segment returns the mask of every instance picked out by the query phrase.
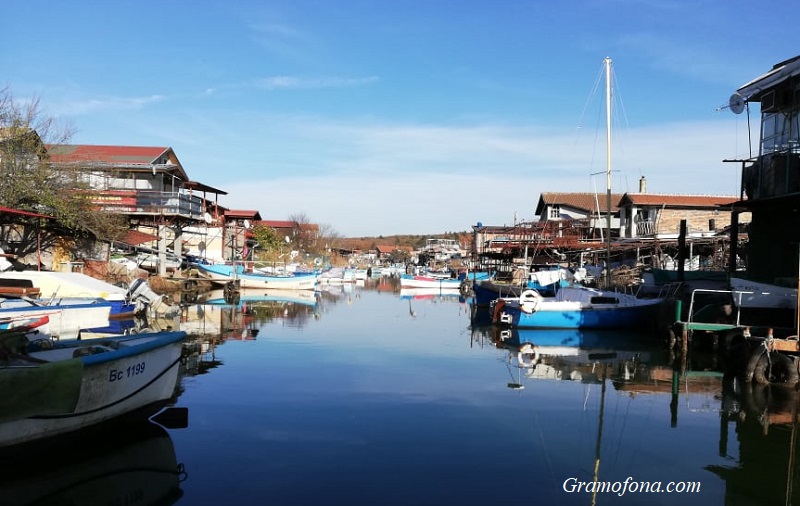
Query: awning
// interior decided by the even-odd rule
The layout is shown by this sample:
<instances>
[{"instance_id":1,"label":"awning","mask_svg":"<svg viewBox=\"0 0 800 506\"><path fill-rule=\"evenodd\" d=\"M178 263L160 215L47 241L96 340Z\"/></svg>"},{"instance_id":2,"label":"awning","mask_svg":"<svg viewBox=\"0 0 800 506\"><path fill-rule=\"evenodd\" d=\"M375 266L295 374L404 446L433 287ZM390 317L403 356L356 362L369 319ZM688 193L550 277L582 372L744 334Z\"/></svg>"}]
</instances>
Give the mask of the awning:
<instances>
[{"instance_id":1,"label":"awning","mask_svg":"<svg viewBox=\"0 0 800 506\"><path fill-rule=\"evenodd\" d=\"M117 241L131 246L135 246L141 244L156 241L160 238L155 235L149 234L135 230L128 230L121 240Z\"/></svg>"},{"instance_id":2,"label":"awning","mask_svg":"<svg viewBox=\"0 0 800 506\"><path fill-rule=\"evenodd\" d=\"M751 102L760 101L760 96L763 92L772 88L781 82L789 78L800 75L800 55L793 58L777 64L767 73L745 84L736 91L746 100Z\"/></svg>"}]
</instances>

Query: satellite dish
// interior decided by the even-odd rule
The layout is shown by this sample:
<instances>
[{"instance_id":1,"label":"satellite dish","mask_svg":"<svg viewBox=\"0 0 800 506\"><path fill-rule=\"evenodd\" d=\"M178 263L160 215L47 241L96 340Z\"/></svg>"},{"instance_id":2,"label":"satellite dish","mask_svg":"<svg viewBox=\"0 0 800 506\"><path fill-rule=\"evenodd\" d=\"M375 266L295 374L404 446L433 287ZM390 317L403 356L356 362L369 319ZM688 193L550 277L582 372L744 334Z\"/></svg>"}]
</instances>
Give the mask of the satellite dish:
<instances>
[{"instance_id":1,"label":"satellite dish","mask_svg":"<svg viewBox=\"0 0 800 506\"><path fill-rule=\"evenodd\" d=\"M285 237L285 241L286 243L290 243L290 239L288 235L286 236Z\"/></svg>"},{"instance_id":2,"label":"satellite dish","mask_svg":"<svg viewBox=\"0 0 800 506\"><path fill-rule=\"evenodd\" d=\"M736 114L740 114L744 111L745 103L744 98L738 93L734 92L729 99L729 107L732 112Z\"/></svg>"},{"instance_id":3,"label":"satellite dish","mask_svg":"<svg viewBox=\"0 0 800 506\"><path fill-rule=\"evenodd\" d=\"M251 228L251 224L249 220L245 219L243 223L245 229L249 229Z\"/></svg>"},{"instance_id":4,"label":"satellite dish","mask_svg":"<svg viewBox=\"0 0 800 506\"><path fill-rule=\"evenodd\" d=\"M208 212L204 213L203 218L206 224L210 224L212 221L212 217Z\"/></svg>"}]
</instances>

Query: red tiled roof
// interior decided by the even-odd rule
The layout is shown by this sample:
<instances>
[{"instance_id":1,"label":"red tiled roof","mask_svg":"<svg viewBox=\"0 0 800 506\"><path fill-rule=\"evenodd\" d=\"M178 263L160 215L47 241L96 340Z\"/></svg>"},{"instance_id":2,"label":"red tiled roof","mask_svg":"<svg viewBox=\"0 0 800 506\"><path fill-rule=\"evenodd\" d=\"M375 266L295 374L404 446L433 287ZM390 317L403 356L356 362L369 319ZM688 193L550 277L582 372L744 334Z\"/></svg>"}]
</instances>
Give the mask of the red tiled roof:
<instances>
[{"instance_id":1,"label":"red tiled roof","mask_svg":"<svg viewBox=\"0 0 800 506\"><path fill-rule=\"evenodd\" d=\"M147 165L153 163L171 148L167 147L123 146L95 145L48 145L47 149L51 160L55 163L96 162L101 162L111 164L140 164Z\"/></svg>"},{"instance_id":2,"label":"red tiled roof","mask_svg":"<svg viewBox=\"0 0 800 506\"><path fill-rule=\"evenodd\" d=\"M541 194L539 202L536 209L536 214L541 215L545 205L551 205L566 206L585 211L588 215L594 212L599 208L603 212L607 211L607 193L560 193L548 192ZM623 194L611 194L612 199L611 212L617 212L619 208L617 207Z\"/></svg>"},{"instance_id":3,"label":"red tiled roof","mask_svg":"<svg viewBox=\"0 0 800 506\"><path fill-rule=\"evenodd\" d=\"M276 228L294 228L295 224L293 221L268 220L267 220L263 220L258 223L269 227Z\"/></svg>"},{"instance_id":4,"label":"red tiled roof","mask_svg":"<svg viewBox=\"0 0 800 506\"><path fill-rule=\"evenodd\" d=\"M231 209L224 211L224 218L245 218L254 220L259 221L261 217L259 211L255 210L236 210Z\"/></svg>"},{"instance_id":5,"label":"red tiled roof","mask_svg":"<svg viewBox=\"0 0 800 506\"><path fill-rule=\"evenodd\" d=\"M703 208L731 205L739 199L735 196L684 195L672 194L628 193L627 193L623 197L619 203L623 205L631 204L639 206L653 206L680 207L705 207Z\"/></svg>"},{"instance_id":6,"label":"red tiled roof","mask_svg":"<svg viewBox=\"0 0 800 506\"><path fill-rule=\"evenodd\" d=\"M135 246L141 244L155 241L159 239L159 237L155 235L149 234L132 229L127 231L123 238L118 242L121 242L131 246Z\"/></svg>"}]
</instances>

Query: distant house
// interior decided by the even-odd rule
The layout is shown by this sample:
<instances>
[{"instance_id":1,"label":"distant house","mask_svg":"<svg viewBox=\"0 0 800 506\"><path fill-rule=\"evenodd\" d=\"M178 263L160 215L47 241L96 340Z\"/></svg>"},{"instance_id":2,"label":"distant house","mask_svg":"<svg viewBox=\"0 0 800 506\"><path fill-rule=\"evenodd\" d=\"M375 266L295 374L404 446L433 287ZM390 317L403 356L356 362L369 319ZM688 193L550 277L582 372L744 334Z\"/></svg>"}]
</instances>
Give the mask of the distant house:
<instances>
[{"instance_id":1,"label":"distant house","mask_svg":"<svg viewBox=\"0 0 800 506\"><path fill-rule=\"evenodd\" d=\"M620 200L618 204L620 211L620 238L677 238L680 232L680 223L685 219L689 234L697 236L711 236L716 235L731 225L733 207L737 196L713 196L637 193L626 193ZM740 223L745 223L749 221L748 217L740 216Z\"/></svg>"},{"instance_id":2,"label":"distant house","mask_svg":"<svg viewBox=\"0 0 800 506\"><path fill-rule=\"evenodd\" d=\"M224 191L190 180L172 148L166 147L89 145L48 145L47 150L52 164L57 167L75 167L81 170L79 179L90 188L92 201L105 211L127 215L131 217L173 217L201 222L209 204L207 196L227 195Z\"/></svg>"},{"instance_id":3,"label":"distant house","mask_svg":"<svg viewBox=\"0 0 800 506\"><path fill-rule=\"evenodd\" d=\"M402 253L405 258L409 258L413 255L414 249L410 246L388 245L376 245L376 249L377 255L379 260L383 261L388 259L393 256L398 252L402 252Z\"/></svg>"},{"instance_id":4,"label":"distant house","mask_svg":"<svg viewBox=\"0 0 800 506\"><path fill-rule=\"evenodd\" d=\"M563 222L574 221L581 222L584 231L581 235L588 237L601 237L609 227L609 218L608 195L603 193L566 193L546 192L541 194L535 212L539 217L539 222ZM611 193L610 224L612 235L616 235L619 228L619 209L618 204L623 194Z\"/></svg>"},{"instance_id":5,"label":"distant house","mask_svg":"<svg viewBox=\"0 0 800 506\"><path fill-rule=\"evenodd\" d=\"M46 146L50 162L54 167L77 169L78 180L86 186L92 203L106 212L125 215L133 229L153 234L158 237L158 250L163 253L170 245L179 256L185 240L182 236L185 229L208 223L219 217L210 215L208 211L214 209L217 197L227 192L190 180L173 149L169 147L146 146L75 145L52 144ZM160 266L159 273L164 275L165 269Z\"/></svg>"}]
</instances>

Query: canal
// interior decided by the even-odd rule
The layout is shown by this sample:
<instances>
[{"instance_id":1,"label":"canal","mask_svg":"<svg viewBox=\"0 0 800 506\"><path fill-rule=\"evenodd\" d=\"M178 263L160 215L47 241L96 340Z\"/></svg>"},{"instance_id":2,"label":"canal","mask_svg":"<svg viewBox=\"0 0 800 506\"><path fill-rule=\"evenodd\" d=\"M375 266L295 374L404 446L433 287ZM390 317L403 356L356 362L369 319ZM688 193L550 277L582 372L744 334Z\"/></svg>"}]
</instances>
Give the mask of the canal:
<instances>
[{"instance_id":1,"label":"canal","mask_svg":"<svg viewBox=\"0 0 800 506\"><path fill-rule=\"evenodd\" d=\"M458 296L401 292L394 285L369 281L367 286L332 286L310 298L308 293L249 299L247 292L232 306L212 294L184 307L181 317L167 324L187 329L190 354L179 379L173 404L189 413L186 427L165 428L149 423L114 431L97 431L83 447L59 445L28 459L0 483L0 504L35 504L326 505L380 505L681 504L799 504L800 492L792 490L800 472L795 456L797 392L780 388L745 386L715 369L714 356L696 352L683 371L675 369L676 360L658 338L640 334L535 331L502 333L476 318L469 301Z\"/></svg>"}]
</instances>

